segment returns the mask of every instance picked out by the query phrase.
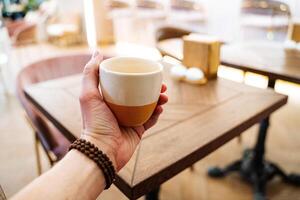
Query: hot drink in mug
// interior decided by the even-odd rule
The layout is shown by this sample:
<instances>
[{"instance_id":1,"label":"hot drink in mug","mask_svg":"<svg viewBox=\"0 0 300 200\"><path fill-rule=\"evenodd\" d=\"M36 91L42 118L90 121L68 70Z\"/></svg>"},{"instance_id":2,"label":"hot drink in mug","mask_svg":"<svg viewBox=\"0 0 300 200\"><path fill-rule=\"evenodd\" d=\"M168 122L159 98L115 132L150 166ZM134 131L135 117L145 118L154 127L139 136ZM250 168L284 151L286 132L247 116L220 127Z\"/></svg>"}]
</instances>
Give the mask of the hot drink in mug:
<instances>
[{"instance_id":1,"label":"hot drink in mug","mask_svg":"<svg viewBox=\"0 0 300 200\"><path fill-rule=\"evenodd\" d=\"M105 101L116 117L120 125L127 126L138 126L144 124L151 116L157 104L159 98L162 82L162 74L163 68L161 64L157 62L141 58L121 57L115 57L113 58L107 59L101 62L99 70L100 70L100 83L101 91Z\"/></svg>"}]
</instances>

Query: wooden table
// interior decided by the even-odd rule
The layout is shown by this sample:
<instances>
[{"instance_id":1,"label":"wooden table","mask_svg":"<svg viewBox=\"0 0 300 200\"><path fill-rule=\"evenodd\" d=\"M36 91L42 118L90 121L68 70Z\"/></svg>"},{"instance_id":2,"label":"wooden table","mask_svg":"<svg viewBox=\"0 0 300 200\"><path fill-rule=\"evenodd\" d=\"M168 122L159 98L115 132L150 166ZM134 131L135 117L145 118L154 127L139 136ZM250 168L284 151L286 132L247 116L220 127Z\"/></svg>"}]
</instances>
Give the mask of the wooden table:
<instances>
[{"instance_id":1,"label":"wooden table","mask_svg":"<svg viewBox=\"0 0 300 200\"><path fill-rule=\"evenodd\" d=\"M292 50L285 50L283 44L272 42L253 42L251 43L245 43L224 45L221 50L221 64L246 71L248 71L268 76L268 87L274 90L275 84L277 79L288 81L300 84L300 51ZM243 158L232 163L222 169L217 167L209 169L209 175L215 177L225 176L227 174L232 171L239 171L241 175L252 183L255 190L256 199L265 199L265 190L267 182L277 175L287 182L291 183L295 185L300 185L300 174L287 174L277 165L264 159L266 138L269 125L269 116L261 122L256 145L251 151L245 151ZM169 39L158 43L158 48L162 54L171 56L179 60L183 60L183 43L182 39Z\"/></svg>"},{"instance_id":2,"label":"wooden table","mask_svg":"<svg viewBox=\"0 0 300 200\"><path fill-rule=\"evenodd\" d=\"M217 149L251 126L267 117L273 112L282 106L287 102L287 97L276 93L271 90L265 90L254 88L241 84L221 79L210 81L206 86L197 86L176 82L169 78L169 66L165 66L164 80L168 86L169 103L165 107L165 111L156 126L149 130L147 134L143 137L141 142L133 156L127 165L119 172L115 184L128 198L135 199L155 189L161 184L191 165ZM40 83L29 87L25 90L27 98L71 141L75 140L80 135L82 127L78 97L81 85L81 75L77 75Z\"/></svg>"},{"instance_id":3,"label":"wooden table","mask_svg":"<svg viewBox=\"0 0 300 200\"><path fill-rule=\"evenodd\" d=\"M249 42L247 43L239 43L233 44L223 45L221 52L221 63L226 66L228 66L246 71L257 73L263 75L268 76L269 79L275 80L279 79L300 84L300 51L295 51L285 50L282 43L272 42ZM158 43L158 48L163 54L168 55L177 59L182 60L183 58L183 45L182 39L169 39Z\"/></svg>"},{"instance_id":4,"label":"wooden table","mask_svg":"<svg viewBox=\"0 0 300 200\"><path fill-rule=\"evenodd\" d=\"M259 43L246 43L231 45L224 45L222 49L222 64L235 68L260 74L267 76L270 79L275 80L279 79L300 84L300 51L294 50L285 50L282 43L261 42Z\"/></svg>"}]
</instances>

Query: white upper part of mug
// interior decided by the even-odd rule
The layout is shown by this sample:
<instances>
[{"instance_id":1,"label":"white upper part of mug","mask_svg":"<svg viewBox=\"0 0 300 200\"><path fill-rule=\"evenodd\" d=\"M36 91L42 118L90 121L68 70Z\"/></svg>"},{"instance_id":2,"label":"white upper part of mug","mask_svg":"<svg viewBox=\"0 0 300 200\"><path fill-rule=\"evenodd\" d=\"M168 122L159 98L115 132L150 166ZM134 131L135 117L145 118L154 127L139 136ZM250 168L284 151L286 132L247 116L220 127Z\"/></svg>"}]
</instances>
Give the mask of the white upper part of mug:
<instances>
[{"instance_id":1,"label":"white upper part of mug","mask_svg":"<svg viewBox=\"0 0 300 200\"><path fill-rule=\"evenodd\" d=\"M100 82L101 90L105 100L111 103L119 105L128 106L140 106L147 105L153 103L157 101L159 97L162 83L162 75L163 67L160 63L153 61L145 59L140 58L124 57L116 57L107 59L101 62L99 70L100 74Z\"/></svg>"}]
</instances>

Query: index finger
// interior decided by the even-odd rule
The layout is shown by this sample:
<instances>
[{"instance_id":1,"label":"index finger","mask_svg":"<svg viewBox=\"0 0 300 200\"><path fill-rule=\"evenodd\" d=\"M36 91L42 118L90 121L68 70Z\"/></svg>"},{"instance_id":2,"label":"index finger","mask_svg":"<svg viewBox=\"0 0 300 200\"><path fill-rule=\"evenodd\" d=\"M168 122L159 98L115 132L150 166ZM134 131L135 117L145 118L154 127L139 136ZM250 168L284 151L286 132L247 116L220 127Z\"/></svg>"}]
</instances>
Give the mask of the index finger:
<instances>
[{"instance_id":1,"label":"index finger","mask_svg":"<svg viewBox=\"0 0 300 200\"><path fill-rule=\"evenodd\" d=\"M164 93L167 89L167 87L165 83L163 83L161 89L161 93Z\"/></svg>"}]
</instances>

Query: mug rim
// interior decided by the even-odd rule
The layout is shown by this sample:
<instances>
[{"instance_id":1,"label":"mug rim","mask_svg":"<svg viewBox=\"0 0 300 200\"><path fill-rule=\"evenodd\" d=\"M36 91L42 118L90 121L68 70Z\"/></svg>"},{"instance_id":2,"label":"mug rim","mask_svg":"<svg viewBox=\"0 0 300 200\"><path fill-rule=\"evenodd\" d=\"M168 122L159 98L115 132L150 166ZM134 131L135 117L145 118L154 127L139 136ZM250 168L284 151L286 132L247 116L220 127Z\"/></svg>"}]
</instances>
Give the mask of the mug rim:
<instances>
[{"instance_id":1,"label":"mug rim","mask_svg":"<svg viewBox=\"0 0 300 200\"><path fill-rule=\"evenodd\" d=\"M116 56L116 57L109 58L102 61L99 65L99 70L102 70L108 73L124 76L140 76L151 75L155 74L160 73L163 71L163 66L161 63L153 61L153 60L143 58L135 57L120 56ZM119 72L110 70L103 66L107 63L113 61L111 60L123 59L125 58L126 59L131 59L143 61L150 63L151 63L158 66L158 70L152 71L154 72L136 73L131 73Z\"/></svg>"}]
</instances>

